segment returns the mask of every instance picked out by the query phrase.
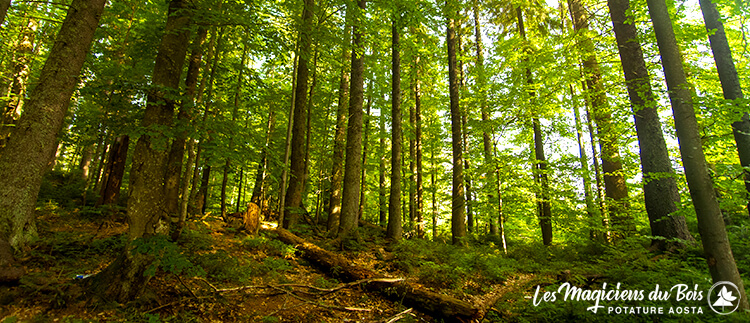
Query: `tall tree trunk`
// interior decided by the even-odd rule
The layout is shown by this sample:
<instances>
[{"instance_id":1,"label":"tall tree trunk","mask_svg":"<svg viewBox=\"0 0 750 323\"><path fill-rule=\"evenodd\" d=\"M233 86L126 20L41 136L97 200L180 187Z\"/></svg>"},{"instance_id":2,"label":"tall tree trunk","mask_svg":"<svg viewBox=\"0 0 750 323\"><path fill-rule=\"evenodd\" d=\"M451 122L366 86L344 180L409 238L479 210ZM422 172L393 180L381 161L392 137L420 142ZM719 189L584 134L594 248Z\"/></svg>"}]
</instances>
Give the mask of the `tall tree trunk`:
<instances>
[{"instance_id":1,"label":"tall tree trunk","mask_svg":"<svg viewBox=\"0 0 750 323\"><path fill-rule=\"evenodd\" d=\"M274 121L274 112L273 108L269 108L269 114L267 122L266 133L266 140L262 151L261 152L261 157L256 174L255 182L250 202L257 204L255 205L260 205L261 194L266 175L268 150L270 149L271 135L273 131Z\"/></svg>"},{"instance_id":2,"label":"tall tree trunk","mask_svg":"<svg viewBox=\"0 0 750 323\"><path fill-rule=\"evenodd\" d=\"M437 212L438 214L437 205L437 197L436 199L437 192L436 181L437 165L435 157L435 149L431 149L431 161L432 167L431 178L432 200L431 199L432 209L432 213L431 217L432 223L432 240L436 242L437 234Z\"/></svg>"},{"instance_id":3,"label":"tall tree trunk","mask_svg":"<svg viewBox=\"0 0 750 323\"><path fill-rule=\"evenodd\" d=\"M190 185L192 181L193 170L192 169L196 160L195 143L194 139L188 139L187 147L188 157L185 166L185 171L183 175L183 180L180 186L182 198L180 201L179 216L178 221L172 231L171 236L172 240L176 241L179 239L186 222L188 210L188 204L191 199L189 198L190 190Z\"/></svg>"},{"instance_id":4,"label":"tall tree trunk","mask_svg":"<svg viewBox=\"0 0 750 323\"><path fill-rule=\"evenodd\" d=\"M709 32L709 40L722 87L724 98L731 101L741 111L742 104L736 99L743 99L743 94L739 79L734 63L720 14L717 9L715 4L710 0L700 0L700 4L704 19L706 28ZM744 112L735 113L735 122L732 123L733 132L741 165L744 169L744 178L746 191L750 194L750 117L747 111L747 105L745 105ZM750 195L747 196L748 200L747 209L750 213Z\"/></svg>"},{"instance_id":5,"label":"tall tree trunk","mask_svg":"<svg viewBox=\"0 0 750 323\"><path fill-rule=\"evenodd\" d=\"M486 92L487 83L484 66L484 58L482 38L479 11L479 0L472 0L472 6L475 34L476 68L476 92L478 97L481 114L482 124L482 132L484 159L485 167L487 170L485 174L487 195L490 232L491 235L498 235L498 218L494 217L496 204L494 203L495 197L493 196L495 180L493 179L494 173L489 166L493 164L491 134L492 131L489 124L490 118L490 112L487 105Z\"/></svg>"},{"instance_id":6,"label":"tall tree trunk","mask_svg":"<svg viewBox=\"0 0 750 323\"><path fill-rule=\"evenodd\" d=\"M534 176L535 180L540 187L540 191L537 197L537 205L539 221L542 233L543 245L550 245L552 241L551 207L549 197L549 187L547 171L547 164L545 154L540 122L538 117L534 117L532 121L534 148L534 155L535 159L534 166ZM519 33L524 41L527 39L524 24L523 15L523 11L519 6L516 10ZM530 88L529 91L530 100L533 102L535 95L534 84L531 69L526 66L525 73L527 83Z\"/></svg>"},{"instance_id":7,"label":"tall tree trunk","mask_svg":"<svg viewBox=\"0 0 750 323\"><path fill-rule=\"evenodd\" d=\"M285 145L285 151L282 170L281 181L279 189L279 196L278 207L279 217L278 221L280 226L283 226L285 218L285 201L287 188L289 167L288 168L291 151L293 125L295 112L298 65L299 55L295 54L293 61L293 70L292 87L291 102L288 117L287 129Z\"/></svg>"},{"instance_id":8,"label":"tall tree trunk","mask_svg":"<svg viewBox=\"0 0 750 323\"><path fill-rule=\"evenodd\" d=\"M709 174L698 126L692 102L691 88L686 79L682 64L681 54L677 44L667 6L664 0L647 0L650 15L654 28L672 106L674 120L688 186L698 220L698 225L709 270L714 282L729 281L735 284L740 292L739 309L744 310L749 308L743 281L738 271L727 235L721 211L713 189L713 183Z\"/></svg>"},{"instance_id":9,"label":"tall tree trunk","mask_svg":"<svg viewBox=\"0 0 750 323\"><path fill-rule=\"evenodd\" d=\"M307 201L310 186L311 186L309 178L310 172L310 151L312 135L312 118L314 103L313 99L314 91L317 85L317 65L319 52L318 50L318 46L315 46L312 70L312 82L309 88L307 107L305 138L304 174L302 182L303 188L303 201Z\"/></svg>"},{"instance_id":10,"label":"tall tree trunk","mask_svg":"<svg viewBox=\"0 0 750 323\"><path fill-rule=\"evenodd\" d=\"M243 53L240 62L240 70L238 74L235 88L232 117L232 124L236 123L239 111L240 92L242 87L244 71L244 67L246 63L247 53L247 45L243 43ZM227 219L227 205L226 196L227 198L226 190L228 182L229 171L231 167L231 157L227 157L223 168L223 172L221 192L221 213L222 219ZM230 153L234 151L234 136L230 134L228 149Z\"/></svg>"},{"instance_id":11,"label":"tall tree trunk","mask_svg":"<svg viewBox=\"0 0 750 323\"><path fill-rule=\"evenodd\" d=\"M346 131L347 125L347 110L349 103L349 83L351 62L351 32L350 13L348 9L345 20L344 37L342 44L341 63L341 73L338 94L338 107L336 117L336 127L334 137L334 146L333 148L331 182L329 205L327 209L328 215L327 228L331 236L337 234L340 221L344 156Z\"/></svg>"},{"instance_id":12,"label":"tall tree trunk","mask_svg":"<svg viewBox=\"0 0 750 323\"><path fill-rule=\"evenodd\" d=\"M416 149L414 137L415 123L415 106L409 106L409 125L410 129L408 136L409 151L408 166L408 209L409 221L407 226L409 230L413 230L415 225L416 197L416 190L415 179L416 167L415 163L416 155ZM414 85L416 76L412 75L412 92L415 93Z\"/></svg>"},{"instance_id":13,"label":"tall tree trunk","mask_svg":"<svg viewBox=\"0 0 750 323\"><path fill-rule=\"evenodd\" d=\"M401 197L402 161L402 131L401 108L401 72L400 43L401 21L401 12L397 8L392 17L392 79L391 102L392 132L391 163L390 190L388 214L388 221L386 233L386 238L396 242L401 239L402 229Z\"/></svg>"},{"instance_id":14,"label":"tall tree trunk","mask_svg":"<svg viewBox=\"0 0 750 323\"><path fill-rule=\"evenodd\" d=\"M179 237L184 221L181 216L180 207L180 195L181 189L180 182L182 164L185 151L185 146L188 139L187 129L177 133L175 140L173 141L169 152L165 185L166 211L171 218L172 224L172 231L171 235L174 241ZM191 53L188 62L187 74L185 80L185 86L186 90L185 97L179 106L177 129L186 129L192 125L194 110L194 100L203 53L202 46L207 36L208 30L202 26L198 30L195 39L193 40ZM187 199L186 195L183 199Z\"/></svg>"},{"instance_id":15,"label":"tall tree trunk","mask_svg":"<svg viewBox=\"0 0 750 323\"><path fill-rule=\"evenodd\" d=\"M63 126L71 96L79 83L78 77L84 63L105 4L103 0L73 0L35 86L25 104L25 111L18 121L16 129L4 148L0 148L0 242L0 265L14 266L11 248L23 249L32 238L36 236L36 225L34 211L43 176L56 149L56 139ZM17 280L23 275L23 271L13 270L17 273L10 280Z\"/></svg>"},{"instance_id":16,"label":"tall tree trunk","mask_svg":"<svg viewBox=\"0 0 750 323\"><path fill-rule=\"evenodd\" d=\"M604 231L608 229L608 218L605 214L606 210L604 206L603 188L604 184L602 182L601 167L599 161L597 158L597 138L588 104L585 105L587 132L588 130L590 142L592 152L592 157L594 172L596 187L596 194L595 198L598 205L599 214L601 215L602 237L605 241L609 233ZM582 88L586 88L584 83Z\"/></svg>"},{"instance_id":17,"label":"tall tree trunk","mask_svg":"<svg viewBox=\"0 0 750 323\"><path fill-rule=\"evenodd\" d=\"M594 198L591 193L590 169L589 168L588 159L583 138L583 127L579 108L576 102L573 102L574 119L576 130L576 138L579 149L579 160L581 164L583 188L584 192L584 199L587 213L590 224L594 229L591 230L591 237L595 239L600 237L601 232L594 228L598 228L601 221L601 216L600 211L595 205ZM570 87L571 99L575 96L574 90L572 84Z\"/></svg>"},{"instance_id":18,"label":"tall tree trunk","mask_svg":"<svg viewBox=\"0 0 750 323\"><path fill-rule=\"evenodd\" d=\"M675 238L688 241L695 241L687 227L684 216L674 214L681 203L674 172L663 135L657 109L657 104L651 89L649 74L637 36L636 28L631 15L628 14L630 7L629 0L609 0L608 4L622 64L629 96L634 114L635 124L641 152L640 156L643 174L645 204L653 236L663 237L667 239L653 239L652 245L662 250L681 245L681 243L668 243L669 239Z\"/></svg>"},{"instance_id":19,"label":"tall tree trunk","mask_svg":"<svg viewBox=\"0 0 750 323\"><path fill-rule=\"evenodd\" d=\"M132 251L133 247L132 241L139 238L147 238L168 233L169 220L164 213L165 204L164 187L169 150L168 150L169 136L162 130L171 126L176 103L173 98L177 96L182 69L188 48L190 16L189 3L184 0L171 0L169 7L169 13L165 29L157 55L152 78L153 89L148 93L146 110L141 124L145 131L138 140L134 151L130 180L130 195L128 200L127 217L129 225L128 240L125 250L113 263L93 278L91 289L105 298L124 302L136 298L144 289L150 277L143 272L152 264L152 256Z\"/></svg>"},{"instance_id":20,"label":"tall tree trunk","mask_svg":"<svg viewBox=\"0 0 750 323\"><path fill-rule=\"evenodd\" d=\"M209 46L213 52L211 66L207 82L202 82L201 87L197 93L197 102L204 102L204 113L202 123L204 127L207 127L207 120L209 115L216 112L211 111L211 105L213 101L214 89L214 82L221 57L223 48L225 26L218 29L218 33L215 31L211 41L211 45L215 44L216 46ZM208 206L209 184L212 168L210 155L205 157L202 169L201 184L198 192L196 206L199 206L201 213L205 214ZM209 146L212 139L212 131L208 130L205 139L201 141L197 155L199 156L201 152L201 147L205 147ZM203 93L202 89L207 87L206 100L203 101ZM221 6L223 2L219 2L219 10L221 10Z\"/></svg>"},{"instance_id":21,"label":"tall tree trunk","mask_svg":"<svg viewBox=\"0 0 750 323\"><path fill-rule=\"evenodd\" d=\"M421 87L419 68L420 59L418 55L415 60L415 80L414 84L415 106L415 114L416 128L415 132L416 166L416 208L415 213L417 237L424 238L423 209L423 174L422 127L422 120L421 115L422 111L421 100Z\"/></svg>"},{"instance_id":22,"label":"tall tree trunk","mask_svg":"<svg viewBox=\"0 0 750 323\"><path fill-rule=\"evenodd\" d=\"M455 30L460 27L455 17L457 11L450 2L446 2L445 11L448 20L446 41L447 45L449 72L448 70L449 86L452 142L452 159L453 163L452 182L452 208L451 223L452 243L458 245L466 245L466 215L463 167L464 167L463 158L461 112L459 101L459 85L457 59L457 42Z\"/></svg>"},{"instance_id":23,"label":"tall tree trunk","mask_svg":"<svg viewBox=\"0 0 750 323\"><path fill-rule=\"evenodd\" d=\"M311 57L313 13L314 0L305 0L302 15L302 21L299 39L299 52L295 93L295 105L292 130L289 186L286 192L284 205L285 211L283 226L286 230L295 226L302 211L302 193L304 186L306 148L304 142L306 137L305 132L306 127L308 78L308 61Z\"/></svg>"},{"instance_id":24,"label":"tall tree trunk","mask_svg":"<svg viewBox=\"0 0 750 323\"><path fill-rule=\"evenodd\" d=\"M360 190L360 196L358 216L358 220L363 220L363 216L366 203L366 169L368 150L368 141L370 129L371 110L372 98L370 94L366 106L366 111L364 125L364 133L362 155L361 181ZM371 89L372 85L369 86Z\"/></svg>"},{"instance_id":25,"label":"tall tree trunk","mask_svg":"<svg viewBox=\"0 0 750 323\"><path fill-rule=\"evenodd\" d=\"M575 31L580 34L578 44L583 55L583 69L595 120L597 124L600 140L602 165L604 176L605 193L608 199L608 207L615 231L619 234L627 236L633 234L635 230L634 219L629 215L627 199L628 193L620 159L618 139L620 135L615 129L612 119L612 111L606 100L602 78L592 40L586 34L589 29L588 17L579 0L568 0L571 15Z\"/></svg>"},{"instance_id":26,"label":"tall tree trunk","mask_svg":"<svg viewBox=\"0 0 750 323\"><path fill-rule=\"evenodd\" d=\"M381 106L379 118L379 145L378 149L379 161L379 224L382 228L387 226L387 208L386 195L385 172L386 155L385 138L385 117L383 113L384 110Z\"/></svg>"},{"instance_id":27,"label":"tall tree trunk","mask_svg":"<svg viewBox=\"0 0 750 323\"><path fill-rule=\"evenodd\" d=\"M362 17L366 6L366 0L358 0L359 14L354 15L357 23L353 23L353 32L351 74L349 109L349 118L347 130L344 177L344 184L342 198L342 211L337 239L339 239L344 247L345 242L354 238L359 238L357 232L357 217L359 208L360 186L360 174L362 166L362 141L364 86L364 54L365 42L363 38L365 21Z\"/></svg>"}]
</instances>

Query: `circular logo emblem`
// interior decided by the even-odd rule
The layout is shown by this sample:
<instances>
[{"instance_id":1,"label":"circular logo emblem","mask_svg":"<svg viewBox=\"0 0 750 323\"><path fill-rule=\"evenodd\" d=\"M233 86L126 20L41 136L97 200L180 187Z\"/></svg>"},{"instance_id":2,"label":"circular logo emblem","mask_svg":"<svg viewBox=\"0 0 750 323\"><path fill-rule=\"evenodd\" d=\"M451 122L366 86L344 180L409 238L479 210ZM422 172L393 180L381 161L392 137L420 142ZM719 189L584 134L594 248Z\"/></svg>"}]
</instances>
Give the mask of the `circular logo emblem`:
<instances>
[{"instance_id":1,"label":"circular logo emblem","mask_svg":"<svg viewBox=\"0 0 750 323\"><path fill-rule=\"evenodd\" d=\"M722 315L727 315L736 311L739 307L741 295L739 289L734 283L727 281L718 281L710 289L707 297L709 306L715 313Z\"/></svg>"}]
</instances>

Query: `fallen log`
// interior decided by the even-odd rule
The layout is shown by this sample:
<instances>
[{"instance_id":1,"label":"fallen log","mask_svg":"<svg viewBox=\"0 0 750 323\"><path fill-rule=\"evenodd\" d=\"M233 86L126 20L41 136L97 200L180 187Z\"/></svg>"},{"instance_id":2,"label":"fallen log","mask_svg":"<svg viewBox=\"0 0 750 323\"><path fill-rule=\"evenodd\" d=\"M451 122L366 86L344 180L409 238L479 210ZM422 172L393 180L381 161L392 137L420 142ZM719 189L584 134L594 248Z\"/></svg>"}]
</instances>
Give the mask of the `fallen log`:
<instances>
[{"instance_id":1,"label":"fallen log","mask_svg":"<svg viewBox=\"0 0 750 323\"><path fill-rule=\"evenodd\" d=\"M363 286L369 290L381 292L386 296L398 300L403 300L405 305L417 308L427 313L454 321L461 322L479 321L480 317L480 309L465 301L431 291L424 287L417 284L405 281L396 282L384 280L375 280ZM365 279L387 278L381 274L357 265L340 255L323 249L281 228L266 231L277 234L278 239L286 243L295 245L297 249L303 252L304 257L328 271L334 277L348 281L357 281Z\"/></svg>"}]
</instances>

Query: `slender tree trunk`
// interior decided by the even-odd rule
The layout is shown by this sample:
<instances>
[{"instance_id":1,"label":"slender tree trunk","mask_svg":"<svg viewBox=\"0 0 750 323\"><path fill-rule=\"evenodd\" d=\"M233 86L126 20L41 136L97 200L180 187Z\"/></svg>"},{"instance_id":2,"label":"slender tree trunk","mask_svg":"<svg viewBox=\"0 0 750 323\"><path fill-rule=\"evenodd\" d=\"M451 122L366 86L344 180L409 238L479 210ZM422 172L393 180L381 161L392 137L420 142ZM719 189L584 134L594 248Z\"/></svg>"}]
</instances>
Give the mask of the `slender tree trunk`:
<instances>
[{"instance_id":1,"label":"slender tree trunk","mask_svg":"<svg viewBox=\"0 0 750 323\"><path fill-rule=\"evenodd\" d=\"M235 88L233 109L232 116L232 124L236 123L239 111L239 104L240 96L243 80L245 62L247 57L247 45L243 43L243 53L240 62L240 70L238 74ZM227 197L226 190L228 182L229 171L231 167L231 157L227 157L223 168L223 172L221 192L221 213L222 219L227 219L227 203L226 199ZM234 136L230 136L228 149L230 153L234 151Z\"/></svg>"},{"instance_id":2,"label":"slender tree trunk","mask_svg":"<svg viewBox=\"0 0 750 323\"><path fill-rule=\"evenodd\" d=\"M359 208L360 186L360 174L362 166L362 129L363 125L364 77L364 25L365 21L359 15L355 15L357 22L353 24L352 58L349 109L349 120L347 129L344 178L344 184L342 198L342 211L337 239L340 239L343 247L345 242L354 238L359 239L357 232L357 217ZM360 12L364 12L367 0L358 0L358 5Z\"/></svg>"},{"instance_id":3,"label":"slender tree trunk","mask_svg":"<svg viewBox=\"0 0 750 323\"><path fill-rule=\"evenodd\" d=\"M196 102L203 102L203 93L202 88L207 87L207 98L204 103L205 107L202 123L204 127L207 127L207 120L209 115L216 112L210 110L213 101L214 87L214 82L218 66L221 59L225 29L223 26L218 29L218 34L214 32L214 37L212 37L211 46L215 40L216 47L210 46L213 51L213 56L210 70L206 84L201 83L201 88L197 94ZM211 177L212 163L210 155L205 158L202 169L201 184L199 189L198 200L197 204L200 206L201 213L205 214L208 206L209 188L209 182ZM200 155L200 149L204 146L208 146L212 140L212 130L207 130L207 136L199 147L198 155ZM220 9L223 2L219 2L219 9Z\"/></svg>"},{"instance_id":4,"label":"slender tree trunk","mask_svg":"<svg viewBox=\"0 0 750 323\"><path fill-rule=\"evenodd\" d=\"M547 171L547 164L545 154L540 122L538 118L534 117L532 121L534 148L534 155L535 159L534 166L534 176L535 180L540 187L540 191L537 197L537 205L539 221L542 233L543 245L550 245L552 241L551 207L549 197L549 187ZM523 11L519 6L516 11L517 13L517 20L519 32L523 40L527 39L525 31L523 16ZM533 102L535 95L534 84L531 69L526 67L525 72L527 83L530 88L529 91L530 100Z\"/></svg>"},{"instance_id":5,"label":"slender tree trunk","mask_svg":"<svg viewBox=\"0 0 750 323\"><path fill-rule=\"evenodd\" d=\"M317 85L317 72L318 50L318 46L316 46L314 52L312 80L309 90L307 106L307 110L305 140L304 174L302 183L303 187L303 201L307 201L308 197L309 189L311 185L309 180L310 170L310 152L312 133L312 118L314 103L313 99L314 91Z\"/></svg>"},{"instance_id":6,"label":"slender tree trunk","mask_svg":"<svg viewBox=\"0 0 750 323\"><path fill-rule=\"evenodd\" d=\"M415 211L416 227L417 238L424 238L423 209L423 174L422 127L422 120L421 115L422 111L421 96L421 87L419 68L420 59L418 55L415 62L416 73L414 84L415 106L415 117L416 127L415 134L416 164L416 209Z\"/></svg>"},{"instance_id":7,"label":"slender tree trunk","mask_svg":"<svg viewBox=\"0 0 750 323\"><path fill-rule=\"evenodd\" d=\"M351 31L350 14L347 10L344 32L344 38L342 43L341 64L341 73L338 94L338 107L336 117L336 128L334 136L334 145L333 149L330 197L327 211L328 215L327 228L331 236L337 234L340 221L344 156L347 121L347 110L349 103L349 84L351 57L351 49L350 45L351 37Z\"/></svg>"},{"instance_id":8,"label":"slender tree trunk","mask_svg":"<svg viewBox=\"0 0 750 323\"><path fill-rule=\"evenodd\" d=\"M583 55L583 67L593 111L593 115L596 121L600 138L602 164L604 175L605 192L608 199L608 206L615 231L626 236L633 234L635 229L634 219L629 215L627 199L628 193L619 153L618 133L612 120L612 112L606 100L602 79L592 40L586 34L589 29L588 18L579 0L568 0L569 5L575 31L581 35L578 44Z\"/></svg>"},{"instance_id":9,"label":"slender tree trunk","mask_svg":"<svg viewBox=\"0 0 750 323\"><path fill-rule=\"evenodd\" d=\"M487 85L484 67L484 58L481 28L479 14L479 0L472 0L472 6L474 23L475 35L476 67L476 90L478 97L481 114L482 124L482 132L484 159L485 167L487 170L485 174L486 182L485 187L487 194L490 234L493 235L498 235L498 219L494 217L496 204L494 203L495 197L493 196L495 180L493 177L494 173L489 166L493 164L491 134L491 130L489 125L490 117L490 112L487 104L486 95L486 89Z\"/></svg>"},{"instance_id":10,"label":"slender tree trunk","mask_svg":"<svg viewBox=\"0 0 750 323\"><path fill-rule=\"evenodd\" d=\"M581 116L578 105L573 101L574 123L575 121L577 143L579 148L579 158L581 165L584 194L584 198L587 214L593 228L598 227L601 222L601 215L598 208L595 206L594 199L591 193L591 188L590 173L587 154L585 150L585 146L583 138L583 132ZM595 239L602 233L595 229L591 230L591 237ZM572 84L570 85L571 99L575 96Z\"/></svg>"},{"instance_id":11,"label":"slender tree trunk","mask_svg":"<svg viewBox=\"0 0 750 323\"><path fill-rule=\"evenodd\" d=\"M595 229L601 232L601 239L606 241L609 235L608 226L609 228L608 216L606 216L606 209L604 205L603 186L602 180L601 167L597 156L598 152L597 147L597 136L594 127L588 103L588 99L585 100L586 123L592 151L592 156L596 188L596 201L598 205L599 214L601 214L601 229ZM586 87L585 82L582 82L582 87L585 91Z\"/></svg>"},{"instance_id":12,"label":"slender tree trunk","mask_svg":"<svg viewBox=\"0 0 750 323\"><path fill-rule=\"evenodd\" d=\"M291 146L293 126L295 112L297 77L299 63L298 65L299 55L295 55L293 62L293 72L292 87L291 102L288 117L287 130L285 146L285 151L280 185L279 190L279 201L278 205L279 219L277 220L282 227L285 219L285 202L288 179L288 168L291 151Z\"/></svg>"},{"instance_id":13,"label":"slender tree trunk","mask_svg":"<svg viewBox=\"0 0 750 323\"><path fill-rule=\"evenodd\" d=\"M438 214L437 205L437 200L436 196L437 194L436 177L437 169L437 165L435 157L435 149L431 149L431 160L432 168L431 177L432 199L432 217L431 215L432 221L432 240L436 242L437 234L437 212Z\"/></svg>"},{"instance_id":14,"label":"slender tree trunk","mask_svg":"<svg viewBox=\"0 0 750 323\"><path fill-rule=\"evenodd\" d=\"M181 192L182 198L180 202L179 217L174 229L171 234L172 241L176 241L179 239L186 222L188 210L188 204L191 199L189 198L190 190L190 183L192 182L193 166L196 160L195 143L194 139L188 139L187 147L188 157L186 162L185 169L181 186Z\"/></svg>"},{"instance_id":15,"label":"slender tree trunk","mask_svg":"<svg viewBox=\"0 0 750 323\"><path fill-rule=\"evenodd\" d=\"M84 63L105 4L103 0L73 0L43 67L36 86L31 92L25 106L25 111L18 121L16 129L4 148L0 148L0 269L3 281L18 281L24 274L24 270L16 266L11 248L24 249L29 241L36 236L36 225L34 211L43 176L55 151L57 136L63 126L71 96L79 82L78 77Z\"/></svg>"},{"instance_id":16,"label":"slender tree trunk","mask_svg":"<svg viewBox=\"0 0 750 323\"><path fill-rule=\"evenodd\" d=\"M308 61L311 57L312 35L312 24L314 0L305 0L302 15L302 22L300 34L299 52L295 93L295 104L292 131L290 162L290 179L288 188L285 195L285 213L283 227L287 229L295 226L302 211L302 192L304 188L305 164L306 149L304 142L305 136L307 108L308 66Z\"/></svg>"},{"instance_id":17,"label":"slender tree trunk","mask_svg":"<svg viewBox=\"0 0 750 323\"><path fill-rule=\"evenodd\" d=\"M363 220L364 211L366 204L366 169L368 150L368 143L370 128L371 109L372 99L370 94L366 106L366 111L364 125L364 133L362 155L361 181L360 190L360 196L358 216L358 220ZM372 86L370 84L370 89Z\"/></svg>"},{"instance_id":18,"label":"slender tree trunk","mask_svg":"<svg viewBox=\"0 0 750 323\"><path fill-rule=\"evenodd\" d=\"M629 0L609 0L608 4L622 64L629 96L634 113L635 124L641 152L640 156L643 174L645 204L651 228L652 235L671 239L675 238L688 241L695 241L687 227L684 216L674 214L681 203L674 172L663 135L657 109L657 104L651 89L650 80L632 16L628 14L630 7ZM662 250L683 245L680 243L671 243L663 239L653 239L652 245Z\"/></svg>"},{"instance_id":19,"label":"slender tree trunk","mask_svg":"<svg viewBox=\"0 0 750 323\"><path fill-rule=\"evenodd\" d=\"M416 120L415 119L415 107L410 105L409 112L409 129L408 140L409 148L408 171L408 210L409 218L408 229L413 230L415 226L416 196L416 190L415 179L416 167L415 163L416 157L416 150L414 134ZM412 76L412 93L415 93L414 84L415 83L414 76Z\"/></svg>"},{"instance_id":20,"label":"slender tree trunk","mask_svg":"<svg viewBox=\"0 0 750 323\"><path fill-rule=\"evenodd\" d=\"M714 282L729 281L735 284L739 290L739 309L744 310L749 308L743 281L738 271L727 235L721 211L713 189L713 184L702 147L702 142L692 102L691 88L686 79L682 64L681 54L677 44L667 6L664 0L648 0L647 2L651 19L654 27L673 112L676 130L688 185L697 217L705 255L710 273Z\"/></svg>"},{"instance_id":21,"label":"slender tree trunk","mask_svg":"<svg viewBox=\"0 0 750 323\"><path fill-rule=\"evenodd\" d=\"M743 99L743 94L738 75L734 63L731 52L723 25L721 16L717 9L715 4L710 0L700 0L700 4L706 27L709 32L709 40L722 87L724 98L731 101L737 107L739 112L735 114L735 122L732 123L733 132L741 165L744 169L744 176L746 191L750 194L750 117L747 111L747 103L744 107L744 114L742 111L742 104L738 99ZM747 195L748 200L747 209L750 213L750 195Z\"/></svg>"},{"instance_id":22,"label":"slender tree trunk","mask_svg":"<svg viewBox=\"0 0 750 323\"><path fill-rule=\"evenodd\" d=\"M386 192L385 175L386 151L385 142L385 117L383 113L384 110L381 106L379 118L379 149L378 155L380 156L379 161L379 224L382 228L387 226L387 211Z\"/></svg>"},{"instance_id":23,"label":"slender tree trunk","mask_svg":"<svg viewBox=\"0 0 750 323\"><path fill-rule=\"evenodd\" d=\"M166 211L170 217L173 225L171 235L174 241L179 238L184 220L181 219L180 204L180 195L181 189L180 182L182 164L185 151L185 146L188 139L188 135L186 130L177 133L175 140L173 141L169 152L165 185ZM188 63L187 74L185 80L185 86L186 90L185 97L181 103L178 114L177 129L186 129L192 125L194 109L194 99L201 66L202 56L202 46L207 36L208 30L204 27L200 27L192 44L192 48ZM187 199L186 195L183 199Z\"/></svg>"},{"instance_id":24,"label":"slender tree trunk","mask_svg":"<svg viewBox=\"0 0 750 323\"><path fill-rule=\"evenodd\" d=\"M463 168L464 166L462 141L463 139L461 121L461 111L459 103L459 85L457 59L457 42L455 30L460 27L457 22L455 16L457 10L447 1L445 11L448 20L446 41L447 45L449 72L448 70L449 85L452 141L453 173L452 186L452 210L451 223L452 243L458 245L466 245L466 215Z\"/></svg>"},{"instance_id":25,"label":"slender tree trunk","mask_svg":"<svg viewBox=\"0 0 750 323\"><path fill-rule=\"evenodd\" d=\"M255 205L260 205L261 194L266 175L268 150L270 149L271 135L273 131L274 121L274 110L271 108L269 108L269 113L266 130L266 140L263 149L261 153L261 158L258 164L258 168L251 198L251 202L257 204Z\"/></svg>"},{"instance_id":26,"label":"slender tree trunk","mask_svg":"<svg viewBox=\"0 0 750 323\"><path fill-rule=\"evenodd\" d=\"M391 100L392 134L390 191L386 237L393 241L401 240L402 230L401 197L402 161L401 150L402 152L402 131L401 108L401 65L400 51L401 13L398 9L393 13L392 22L392 83Z\"/></svg>"}]
</instances>

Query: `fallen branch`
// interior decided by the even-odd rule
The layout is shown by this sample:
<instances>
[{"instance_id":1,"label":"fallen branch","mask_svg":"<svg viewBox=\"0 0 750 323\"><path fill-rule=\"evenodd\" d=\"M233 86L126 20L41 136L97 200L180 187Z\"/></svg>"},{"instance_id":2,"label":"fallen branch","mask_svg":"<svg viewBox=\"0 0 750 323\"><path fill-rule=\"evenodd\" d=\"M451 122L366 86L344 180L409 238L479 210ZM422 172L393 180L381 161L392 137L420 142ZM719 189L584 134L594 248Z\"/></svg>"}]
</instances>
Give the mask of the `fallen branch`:
<instances>
[{"instance_id":1,"label":"fallen branch","mask_svg":"<svg viewBox=\"0 0 750 323\"><path fill-rule=\"evenodd\" d=\"M388 323L392 323L397 321L403 318L408 315L414 315L410 313L414 310L411 308L408 309L403 311L383 321L383 322Z\"/></svg>"},{"instance_id":2,"label":"fallen branch","mask_svg":"<svg viewBox=\"0 0 750 323\"><path fill-rule=\"evenodd\" d=\"M358 266L342 256L325 250L281 228L267 231L277 234L278 239L286 243L295 245L297 249L304 252L303 256L327 270L334 276L350 281L359 281L369 279L374 279L363 286L367 289L380 292L393 299L403 299L405 303L438 316L456 321L471 321L479 318L480 312L478 308L467 302L449 296L436 293L420 285L405 281L384 281L382 275L369 269Z\"/></svg>"}]
</instances>

